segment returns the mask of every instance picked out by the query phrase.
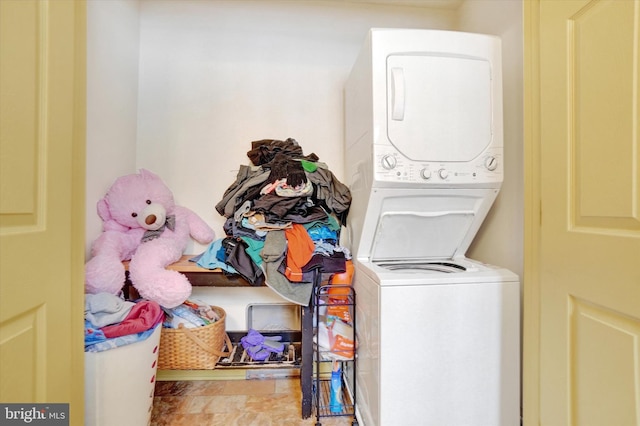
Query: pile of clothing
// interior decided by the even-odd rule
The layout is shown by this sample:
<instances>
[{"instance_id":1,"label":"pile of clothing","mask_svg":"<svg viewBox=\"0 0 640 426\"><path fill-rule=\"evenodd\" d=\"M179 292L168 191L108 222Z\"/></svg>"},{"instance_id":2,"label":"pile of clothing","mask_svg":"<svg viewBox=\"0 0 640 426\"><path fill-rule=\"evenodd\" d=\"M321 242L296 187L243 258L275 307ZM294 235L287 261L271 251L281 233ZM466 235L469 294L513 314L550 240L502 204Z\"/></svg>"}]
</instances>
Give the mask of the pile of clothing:
<instances>
[{"instance_id":1,"label":"pile of clothing","mask_svg":"<svg viewBox=\"0 0 640 426\"><path fill-rule=\"evenodd\" d=\"M164 312L157 302L141 299L137 302L127 301L118 296L108 293L98 293L96 294L85 294L85 319L84 328L85 352L99 352L145 340L152 334L155 329L164 319Z\"/></svg>"},{"instance_id":2,"label":"pile of clothing","mask_svg":"<svg viewBox=\"0 0 640 426\"><path fill-rule=\"evenodd\" d=\"M336 273L343 273L351 256L347 249L339 245L339 233L347 218L351 197L348 187L340 182L316 154L305 155L297 140L289 138L284 141L269 139L254 141L247 155L253 165L241 165L235 181L225 192L222 199L215 206L217 212L226 218L224 229L226 236L211 243L206 251L192 260L202 267L209 269L219 268L230 273L237 273L253 285L267 285L287 300L305 306L309 304L314 284Z\"/></svg>"}]
</instances>

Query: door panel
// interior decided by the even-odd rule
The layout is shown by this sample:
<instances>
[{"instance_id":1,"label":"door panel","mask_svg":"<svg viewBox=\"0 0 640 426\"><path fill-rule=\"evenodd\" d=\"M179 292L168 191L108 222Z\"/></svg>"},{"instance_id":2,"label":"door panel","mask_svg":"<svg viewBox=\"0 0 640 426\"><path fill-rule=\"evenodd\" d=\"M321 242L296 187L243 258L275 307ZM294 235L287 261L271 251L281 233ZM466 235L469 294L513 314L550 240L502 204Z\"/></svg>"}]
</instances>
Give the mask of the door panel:
<instances>
[{"instance_id":1,"label":"door panel","mask_svg":"<svg viewBox=\"0 0 640 426\"><path fill-rule=\"evenodd\" d=\"M540 196L539 261L537 273L539 289L539 379L540 423L544 425L635 425L640 424L640 357L638 343L640 335L640 270L637 266L640 255L640 150L638 133L639 33L640 1L581 0L559 1L542 0L538 3L539 23L539 112Z\"/></svg>"},{"instance_id":2,"label":"door panel","mask_svg":"<svg viewBox=\"0 0 640 426\"><path fill-rule=\"evenodd\" d=\"M492 141L492 111L493 111L491 63L485 59L441 55L443 54L418 54L390 55L387 59L387 122L389 139L403 155L415 161L470 161L478 157Z\"/></svg>"},{"instance_id":3,"label":"door panel","mask_svg":"<svg viewBox=\"0 0 640 426\"><path fill-rule=\"evenodd\" d=\"M638 413L633 408L636 403L635 399L638 395L636 386L639 382L638 369L632 367L639 358L637 343L640 339L640 329L637 320L586 301L571 297L569 301L570 324L569 331L569 362L571 366L570 376L571 404L570 410L575 425L605 425L616 419L615 425L637 425Z\"/></svg>"},{"instance_id":4,"label":"door panel","mask_svg":"<svg viewBox=\"0 0 640 426\"><path fill-rule=\"evenodd\" d=\"M638 117L638 58L637 11L635 2L612 2L601 1L586 3L567 19L569 91L569 132L571 155L570 159L571 175L575 182L571 195L571 217L574 230L581 228L587 232L609 232L617 229L640 233L638 189L640 178L637 153L638 143L637 127Z\"/></svg>"},{"instance_id":5,"label":"door panel","mask_svg":"<svg viewBox=\"0 0 640 426\"><path fill-rule=\"evenodd\" d=\"M85 2L62 0L1 0L0 5L0 317L0 401L22 403L70 403L71 424L83 424L83 285L84 237L85 45Z\"/></svg>"}]
</instances>

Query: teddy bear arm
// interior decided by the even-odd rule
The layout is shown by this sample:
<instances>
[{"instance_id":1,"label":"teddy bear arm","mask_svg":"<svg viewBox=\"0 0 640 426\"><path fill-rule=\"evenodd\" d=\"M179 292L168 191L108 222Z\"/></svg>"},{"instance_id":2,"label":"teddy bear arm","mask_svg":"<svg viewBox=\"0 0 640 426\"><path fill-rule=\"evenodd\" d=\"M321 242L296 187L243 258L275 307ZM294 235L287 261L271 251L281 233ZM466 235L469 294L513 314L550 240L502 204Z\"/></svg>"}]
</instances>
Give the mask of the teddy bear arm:
<instances>
[{"instance_id":1,"label":"teddy bear arm","mask_svg":"<svg viewBox=\"0 0 640 426\"><path fill-rule=\"evenodd\" d=\"M93 243L91 252L93 256L104 256L121 261L130 259L132 254L140 243L140 240L143 234L134 232L104 231Z\"/></svg>"},{"instance_id":2,"label":"teddy bear arm","mask_svg":"<svg viewBox=\"0 0 640 426\"><path fill-rule=\"evenodd\" d=\"M215 237L215 233L211 227L201 218L196 213L189 209L181 206L176 206L177 211L184 217L188 226L190 235L193 239L202 244L207 244L213 241Z\"/></svg>"}]
</instances>

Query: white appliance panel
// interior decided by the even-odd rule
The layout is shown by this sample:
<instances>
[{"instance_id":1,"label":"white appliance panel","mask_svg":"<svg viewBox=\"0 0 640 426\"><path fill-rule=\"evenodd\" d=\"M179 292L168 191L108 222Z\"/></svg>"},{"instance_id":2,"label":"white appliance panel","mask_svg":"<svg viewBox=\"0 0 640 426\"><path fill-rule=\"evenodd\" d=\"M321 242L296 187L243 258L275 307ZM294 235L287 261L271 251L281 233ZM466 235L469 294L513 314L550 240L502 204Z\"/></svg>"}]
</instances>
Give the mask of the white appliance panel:
<instances>
[{"instance_id":1,"label":"white appliance panel","mask_svg":"<svg viewBox=\"0 0 640 426\"><path fill-rule=\"evenodd\" d=\"M492 120L491 65L487 59L424 53L426 54L393 54L387 57L387 129L390 142L398 151L410 160L426 162L469 162L482 154L492 141Z\"/></svg>"},{"instance_id":2,"label":"white appliance panel","mask_svg":"<svg viewBox=\"0 0 640 426\"><path fill-rule=\"evenodd\" d=\"M357 298L356 309L357 325L356 332L358 344L357 348L356 379L356 405L360 423L365 426L380 426L378 417L382 403L380 399L381 374L380 363L380 286L364 285L360 283L353 283Z\"/></svg>"},{"instance_id":3,"label":"white appliance panel","mask_svg":"<svg viewBox=\"0 0 640 426\"><path fill-rule=\"evenodd\" d=\"M511 343L519 341L519 281L502 281L502 273L495 273L493 282L451 284L441 275L440 285L408 286L381 286L357 265L356 275L361 274L355 285L358 296L358 368L357 375L358 403L363 423L368 425L501 425L510 426L519 423L519 347ZM507 272L506 277L514 277Z\"/></svg>"},{"instance_id":4,"label":"white appliance panel","mask_svg":"<svg viewBox=\"0 0 640 426\"><path fill-rule=\"evenodd\" d=\"M473 284L518 281L518 276L507 269L466 258L452 259L452 264L465 268L456 272L442 272L435 268L428 270L408 267L399 269L392 269L384 266L386 262L357 262L359 275L356 281L366 276L380 287L392 286L403 287L460 284ZM406 262L398 262L398 265L406 264ZM437 261L432 262L437 265Z\"/></svg>"},{"instance_id":5,"label":"white appliance panel","mask_svg":"<svg viewBox=\"0 0 640 426\"><path fill-rule=\"evenodd\" d=\"M461 186L499 188L502 182L502 167L503 153L501 147L489 146L478 156L469 162L421 161L413 161L401 154L396 147L390 144L382 144L375 147L373 170L373 187L392 187L405 186L409 184L419 187L453 188Z\"/></svg>"},{"instance_id":6,"label":"white appliance panel","mask_svg":"<svg viewBox=\"0 0 640 426\"><path fill-rule=\"evenodd\" d=\"M474 221L473 211L466 210L431 213L413 210L407 211L395 211L383 212L379 217L372 253L372 260L401 259L409 260L416 259L453 258L459 245L458 241L463 240L466 232Z\"/></svg>"},{"instance_id":7,"label":"white appliance panel","mask_svg":"<svg viewBox=\"0 0 640 426\"><path fill-rule=\"evenodd\" d=\"M463 257L476 234L482 222L498 193L498 189L467 189L463 188L451 189L388 188L374 189L369 193L364 188L351 184L353 200L348 225L352 253L361 261L399 259L413 260L420 259L451 259Z\"/></svg>"},{"instance_id":8,"label":"white appliance panel","mask_svg":"<svg viewBox=\"0 0 640 426\"><path fill-rule=\"evenodd\" d=\"M499 187L503 177L502 152L503 141L501 40L495 36L448 31L397 29L372 29L358 58L346 86L347 126L347 149L351 149L353 141L362 137L367 138L374 151L374 187L410 183L431 187L452 187L459 184L490 187Z\"/></svg>"},{"instance_id":9,"label":"white appliance panel","mask_svg":"<svg viewBox=\"0 0 640 426\"><path fill-rule=\"evenodd\" d=\"M380 200L380 205L373 209L378 212L378 219L369 256L372 260L401 259L409 260L424 259L450 259L463 255L476 233L477 217L484 216L483 208L488 208L493 200L492 190L459 191L453 190L447 192L423 190L419 191L396 190L378 191L381 197L371 198Z\"/></svg>"}]
</instances>

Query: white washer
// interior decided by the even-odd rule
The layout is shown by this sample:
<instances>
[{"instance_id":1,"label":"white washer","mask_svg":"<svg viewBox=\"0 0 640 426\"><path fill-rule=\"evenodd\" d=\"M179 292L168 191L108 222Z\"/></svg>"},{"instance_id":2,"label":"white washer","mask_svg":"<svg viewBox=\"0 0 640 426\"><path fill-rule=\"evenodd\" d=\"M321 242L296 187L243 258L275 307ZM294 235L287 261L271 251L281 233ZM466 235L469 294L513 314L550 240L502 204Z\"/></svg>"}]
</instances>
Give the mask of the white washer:
<instances>
[{"instance_id":1,"label":"white washer","mask_svg":"<svg viewBox=\"0 0 640 426\"><path fill-rule=\"evenodd\" d=\"M465 425L517 425L520 421L520 286L518 276L505 269L468 259L464 256L496 197L502 182L502 100L500 39L492 36L447 31L372 29L345 85L346 131L346 172L353 198L347 224L347 237L354 257L358 348L356 401L359 421L367 426L422 425L450 426Z\"/></svg>"}]
</instances>

